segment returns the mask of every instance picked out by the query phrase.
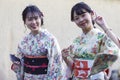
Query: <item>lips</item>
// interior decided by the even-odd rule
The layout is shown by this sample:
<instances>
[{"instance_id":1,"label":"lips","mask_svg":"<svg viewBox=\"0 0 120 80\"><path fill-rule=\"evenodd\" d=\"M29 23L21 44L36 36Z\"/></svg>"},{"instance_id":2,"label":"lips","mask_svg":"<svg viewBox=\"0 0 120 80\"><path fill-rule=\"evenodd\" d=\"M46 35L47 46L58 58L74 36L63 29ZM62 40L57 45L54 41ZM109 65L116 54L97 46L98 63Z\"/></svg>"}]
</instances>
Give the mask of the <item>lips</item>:
<instances>
[{"instance_id":1,"label":"lips","mask_svg":"<svg viewBox=\"0 0 120 80\"><path fill-rule=\"evenodd\" d=\"M85 21L82 21L82 23L81 21L79 25L83 26L84 25L88 22Z\"/></svg>"},{"instance_id":2,"label":"lips","mask_svg":"<svg viewBox=\"0 0 120 80\"><path fill-rule=\"evenodd\" d=\"M36 29L38 27L36 26L31 26L32 29Z\"/></svg>"}]
</instances>

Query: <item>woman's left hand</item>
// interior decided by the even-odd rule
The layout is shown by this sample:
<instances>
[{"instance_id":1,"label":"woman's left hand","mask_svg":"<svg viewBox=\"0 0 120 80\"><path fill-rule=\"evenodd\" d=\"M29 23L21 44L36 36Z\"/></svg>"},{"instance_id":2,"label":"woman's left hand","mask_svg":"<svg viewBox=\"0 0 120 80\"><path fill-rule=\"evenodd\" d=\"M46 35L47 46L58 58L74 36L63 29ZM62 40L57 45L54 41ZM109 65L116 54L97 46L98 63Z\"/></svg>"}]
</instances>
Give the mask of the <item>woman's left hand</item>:
<instances>
[{"instance_id":1,"label":"woman's left hand","mask_svg":"<svg viewBox=\"0 0 120 80\"><path fill-rule=\"evenodd\" d=\"M21 64L18 62L14 62L11 66L11 68L16 74L19 70L20 72L20 68Z\"/></svg>"},{"instance_id":2,"label":"woman's left hand","mask_svg":"<svg viewBox=\"0 0 120 80\"><path fill-rule=\"evenodd\" d=\"M96 24L100 26L103 30L106 30L108 28L107 24L105 20L102 16L99 16L97 15L94 21L95 21Z\"/></svg>"}]
</instances>

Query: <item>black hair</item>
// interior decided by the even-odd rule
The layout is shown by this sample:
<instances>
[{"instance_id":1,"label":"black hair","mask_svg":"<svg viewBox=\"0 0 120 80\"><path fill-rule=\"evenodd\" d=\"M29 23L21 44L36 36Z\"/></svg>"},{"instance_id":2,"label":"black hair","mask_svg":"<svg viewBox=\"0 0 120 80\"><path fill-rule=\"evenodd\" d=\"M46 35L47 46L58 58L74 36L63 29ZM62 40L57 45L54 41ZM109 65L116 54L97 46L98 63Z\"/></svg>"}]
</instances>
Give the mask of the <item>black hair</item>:
<instances>
[{"instance_id":1,"label":"black hair","mask_svg":"<svg viewBox=\"0 0 120 80\"><path fill-rule=\"evenodd\" d=\"M43 25L43 14L37 6L33 5L31 5L27 6L23 11L22 14L22 18L25 24L25 21L26 17L29 12L33 13L37 12L39 16L41 19L41 25Z\"/></svg>"},{"instance_id":2,"label":"black hair","mask_svg":"<svg viewBox=\"0 0 120 80\"><path fill-rule=\"evenodd\" d=\"M77 15L80 15L86 12L86 10L89 14L90 12L91 14L92 10L90 7L90 5L89 7L86 3L82 2L80 2L76 4L72 7L71 12L71 21L74 21L74 15L73 17L75 11ZM93 23L94 25L94 21L92 21Z\"/></svg>"}]
</instances>

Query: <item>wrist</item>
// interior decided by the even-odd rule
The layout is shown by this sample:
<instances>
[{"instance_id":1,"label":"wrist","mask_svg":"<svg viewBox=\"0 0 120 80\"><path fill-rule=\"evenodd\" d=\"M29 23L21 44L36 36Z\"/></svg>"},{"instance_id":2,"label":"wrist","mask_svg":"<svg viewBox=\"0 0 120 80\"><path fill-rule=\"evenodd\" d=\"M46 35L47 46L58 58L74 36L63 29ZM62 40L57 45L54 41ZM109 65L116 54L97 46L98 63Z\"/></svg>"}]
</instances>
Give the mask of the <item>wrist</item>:
<instances>
[{"instance_id":1,"label":"wrist","mask_svg":"<svg viewBox=\"0 0 120 80\"><path fill-rule=\"evenodd\" d=\"M106 28L104 31L106 34L107 32L113 30L111 28Z\"/></svg>"},{"instance_id":2,"label":"wrist","mask_svg":"<svg viewBox=\"0 0 120 80\"><path fill-rule=\"evenodd\" d=\"M109 27L104 25L104 26L101 27L104 31L108 29L109 29Z\"/></svg>"},{"instance_id":3,"label":"wrist","mask_svg":"<svg viewBox=\"0 0 120 80\"><path fill-rule=\"evenodd\" d=\"M98 24L103 30L109 27L108 26L107 24Z\"/></svg>"}]
</instances>

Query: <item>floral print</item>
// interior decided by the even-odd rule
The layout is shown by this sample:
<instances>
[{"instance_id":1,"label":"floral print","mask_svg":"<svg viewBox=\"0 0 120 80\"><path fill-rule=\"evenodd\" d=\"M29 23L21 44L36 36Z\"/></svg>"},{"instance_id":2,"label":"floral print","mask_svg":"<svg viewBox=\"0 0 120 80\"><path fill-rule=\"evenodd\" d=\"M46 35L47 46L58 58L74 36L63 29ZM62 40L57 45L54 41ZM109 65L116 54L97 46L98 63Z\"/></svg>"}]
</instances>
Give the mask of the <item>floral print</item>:
<instances>
[{"instance_id":1,"label":"floral print","mask_svg":"<svg viewBox=\"0 0 120 80\"><path fill-rule=\"evenodd\" d=\"M47 55L49 61L48 65L48 69L47 74L35 75L27 73L24 73L24 80L59 80L60 77L62 78L60 80L65 80L65 77L62 75L64 75L63 70L63 66L64 68L62 57L60 52L61 52L57 41L56 38L45 29L41 29L39 34L35 35L35 36L30 33L27 36L26 35L18 46L18 51L16 52L20 53L16 55L18 56L21 60L24 55L38 56L43 55ZM45 54L46 49L48 52L48 54Z\"/></svg>"},{"instance_id":2,"label":"floral print","mask_svg":"<svg viewBox=\"0 0 120 80\"><path fill-rule=\"evenodd\" d=\"M73 44L73 50L72 48L73 52L74 55L80 54L91 53L97 54L98 53L106 53L106 54L108 53L111 54L109 53L113 54L117 54L119 50L117 46L113 43L114 42L110 40L112 39L110 39L103 33L99 30L97 29L92 29L91 31L86 34L83 33L81 36L79 36L74 40L72 46Z\"/></svg>"},{"instance_id":3,"label":"floral print","mask_svg":"<svg viewBox=\"0 0 120 80\"><path fill-rule=\"evenodd\" d=\"M87 54L93 54L95 55L99 53L112 54L118 54L119 50L117 46L112 42L114 41L110 41L112 40L108 38L104 33L99 30L95 28L94 28L86 34L83 33L82 35L77 37L73 42L72 47L73 45L72 51L70 55L73 56L74 54L74 58L75 58L79 59L77 58L84 60L88 60L89 62L89 58L91 56ZM80 80L74 76L74 74L73 72L74 80ZM93 64L92 62L91 64Z\"/></svg>"}]
</instances>

